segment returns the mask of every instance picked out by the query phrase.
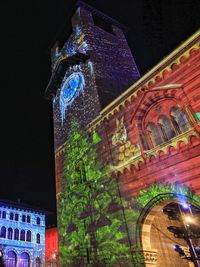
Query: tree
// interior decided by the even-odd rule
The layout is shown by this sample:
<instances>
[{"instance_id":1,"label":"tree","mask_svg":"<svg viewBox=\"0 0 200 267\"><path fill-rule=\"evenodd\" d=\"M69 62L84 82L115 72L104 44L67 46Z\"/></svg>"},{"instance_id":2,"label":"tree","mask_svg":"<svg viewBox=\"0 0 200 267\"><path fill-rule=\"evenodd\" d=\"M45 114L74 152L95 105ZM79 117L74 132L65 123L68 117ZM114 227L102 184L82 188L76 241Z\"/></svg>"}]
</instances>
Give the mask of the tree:
<instances>
[{"instance_id":1,"label":"tree","mask_svg":"<svg viewBox=\"0 0 200 267\"><path fill-rule=\"evenodd\" d=\"M108 171L99 161L93 144L88 139L85 133L77 122L73 120L69 133L68 140L65 152L63 176L61 180L61 190L58 203L58 216L60 259L60 266L112 266L118 262L130 261L130 247L127 241L128 235L126 231L126 223L124 214L130 212L129 208L124 209L125 201L119 195L118 184L113 178L107 175ZM127 262L126 266L129 266Z\"/></svg>"}]
</instances>

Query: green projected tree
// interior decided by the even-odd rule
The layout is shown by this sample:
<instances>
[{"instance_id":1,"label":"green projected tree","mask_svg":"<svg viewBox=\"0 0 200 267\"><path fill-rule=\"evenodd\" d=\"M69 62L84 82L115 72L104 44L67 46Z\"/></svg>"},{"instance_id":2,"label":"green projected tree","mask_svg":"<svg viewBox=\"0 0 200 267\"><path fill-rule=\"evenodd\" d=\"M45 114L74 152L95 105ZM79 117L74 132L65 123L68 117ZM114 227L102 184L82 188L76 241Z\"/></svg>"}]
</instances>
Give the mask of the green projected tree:
<instances>
[{"instance_id":1,"label":"green projected tree","mask_svg":"<svg viewBox=\"0 0 200 267\"><path fill-rule=\"evenodd\" d=\"M130 216L130 209L122 210L122 206L125 202L119 197L118 188L116 181L106 175L106 169L100 163L98 159L92 143L90 143L84 132L80 127L78 123L74 121L71 126L68 142L65 153L63 178L61 180L61 192L59 196L58 215L59 232L60 266L112 266L117 263L128 261L130 257L130 250L126 228L124 212L126 212L127 220Z\"/></svg>"}]
</instances>

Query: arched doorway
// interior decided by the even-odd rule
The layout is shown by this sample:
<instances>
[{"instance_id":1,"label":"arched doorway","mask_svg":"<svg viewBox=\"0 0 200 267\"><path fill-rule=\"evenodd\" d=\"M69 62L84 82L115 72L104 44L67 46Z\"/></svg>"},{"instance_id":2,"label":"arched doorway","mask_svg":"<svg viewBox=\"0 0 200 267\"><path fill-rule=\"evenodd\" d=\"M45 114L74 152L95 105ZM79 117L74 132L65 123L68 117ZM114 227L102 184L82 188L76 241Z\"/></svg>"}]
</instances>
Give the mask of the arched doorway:
<instances>
[{"instance_id":1,"label":"arched doorway","mask_svg":"<svg viewBox=\"0 0 200 267\"><path fill-rule=\"evenodd\" d=\"M165 196L160 195L148 203L141 215L140 226L140 242L142 245L142 249L144 253L148 252L148 255L156 255L157 260L153 262L153 261L146 259L144 266L153 267L157 266L168 267L175 267L179 266L184 267L195 266L189 258L191 254L188 249L189 245L185 230L190 231L192 238L192 243L194 247L198 247L200 244L200 209L198 208L187 199L187 203L189 203L189 209L184 211L182 200L183 196L178 197L173 194L168 194L168 198L165 193ZM191 215L196 220L188 222L185 220L187 214ZM184 250L181 255L181 250L177 250L177 247Z\"/></svg>"},{"instance_id":2,"label":"arched doorway","mask_svg":"<svg viewBox=\"0 0 200 267\"><path fill-rule=\"evenodd\" d=\"M29 253L23 252L20 256L18 262L18 267L30 267L30 258L28 254Z\"/></svg>"},{"instance_id":3,"label":"arched doorway","mask_svg":"<svg viewBox=\"0 0 200 267\"><path fill-rule=\"evenodd\" d=\"M7 255L6 266L7 267L16 267L17 259L16 253L13 251L8 251Z\"/></svg>"}]
</instances>

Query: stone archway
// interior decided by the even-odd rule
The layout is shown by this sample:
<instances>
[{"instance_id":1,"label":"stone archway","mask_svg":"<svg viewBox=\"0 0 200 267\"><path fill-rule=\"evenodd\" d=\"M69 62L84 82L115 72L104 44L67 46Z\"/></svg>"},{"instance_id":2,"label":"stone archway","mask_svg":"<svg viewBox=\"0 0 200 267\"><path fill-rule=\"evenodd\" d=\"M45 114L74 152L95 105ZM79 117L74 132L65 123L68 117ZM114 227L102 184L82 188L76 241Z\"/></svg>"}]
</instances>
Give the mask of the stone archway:
<instances>
[{"instance_id":1,"label":"stone archway","mask_svg":"<svg viewBox=\"0 0 200 267\"><path fill-rule=\"evenodd\" d=\"M5 263L6 267L16 267L17 259L17 255L13 250L9 250L7 253L7 257Z\"/></svg>"},{"instance_id":2,"label":"stone archway","mask_svg":"<svg viewBox=\"0 0 200 267\"><path fill-rule=\"evenodd\" d=\"M30 267L30 257L28 253L26 252L24 252L20 254L18 263L18 267Z\"/></svg>"},{"instance_id":3,"label":"stone archway","mask_svg":"<svg viewBox=\"0 0 200 267\"><path fill-rule=\"evenodd\" d=\"M175 238L173 234L168 231L167 227L172 225L179 227L181 222L177 221L173 221L168 218L163 212L164 208L171 203L181 203L181 201L177 200L177 195L173 194L164 194L164 198L162 194L158 196L148 203L142 212L140 216L139 223L139 240L144 256L144 267L161 267L175 267L179 266L186 267L191 267L195 265L191 262L186 259L181 258L177 252L172 248L177 244L187 249L188 246L186 241L181 238ZM187 202L192 204L192 202L189 198ZM187 198L184 196L185 200Z\"/></svg>"}]
</instances>

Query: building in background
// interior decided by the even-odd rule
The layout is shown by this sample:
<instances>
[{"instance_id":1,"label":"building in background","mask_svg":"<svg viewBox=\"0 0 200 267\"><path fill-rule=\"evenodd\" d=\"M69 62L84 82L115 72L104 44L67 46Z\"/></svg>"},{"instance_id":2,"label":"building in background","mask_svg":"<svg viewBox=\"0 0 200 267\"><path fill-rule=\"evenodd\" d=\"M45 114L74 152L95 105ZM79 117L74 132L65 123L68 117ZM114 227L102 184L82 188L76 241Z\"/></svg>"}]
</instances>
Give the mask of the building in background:
<instances>
[{"instance_id":1,"label":"building in background","mask_svg":"<svg viewBox=\"0 0 200 267\"><path fill-rule=\"evenodd\" d=\"M64 151L67 140L67 132L69 124L74 118L78 119L84 129L92 135L97 133L100 138L96 145L96 149L104 164L110 166L113 174L121 183L121 194L125 196L131 205L137 195L139 211L137 220L132 223L137 226L136 233L131 233L130 237L133 255L141 254L135 266L161 266L165 267L178 266L192 266L192 260L198 266L198 256L194 248L200 244L200 232L192 222L186 223L187 217L182 215L192 215L197 226L200 222L198 201L196 202L200 193L200 32L196 33L187 40L140 79L134 59L131 54L123 33L124 27L100 12L83 3L79 3L79 7L72 20L73 32L63 46L56 44L52 51L52 77L46 91L46 96L53 100L54 116L56 180L57 194L59 194L63 168ZM192 242L188 238L188 231L191 238ZM188 257L188 247L190 251Z\"/></svg>"},{"instance_id":2,"label":"building in background","mask_svg":"<svg viewBox=\"0 0 200 267\"><path fill-rule=\"evenodd\" d=\"M57 227L53 226L55 227L48 228L46 229L45 236L45 240L46 244L45 249L45 266L48 267L54 267L58 266L58 232Z\"/></svg>"},{"instance_id":3,"label":"building in background","mask_svg":"<svg viewBox=\"0 0 200 267\"><path fill-rule=\"evenodd\" d=\"M0 249L2 257L6 267L45 267L45 213L41 211L23 204L9 201L5 200L0 200Z\"/></svg>"}]
</instances>

